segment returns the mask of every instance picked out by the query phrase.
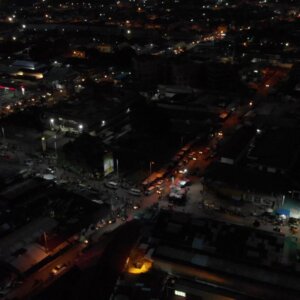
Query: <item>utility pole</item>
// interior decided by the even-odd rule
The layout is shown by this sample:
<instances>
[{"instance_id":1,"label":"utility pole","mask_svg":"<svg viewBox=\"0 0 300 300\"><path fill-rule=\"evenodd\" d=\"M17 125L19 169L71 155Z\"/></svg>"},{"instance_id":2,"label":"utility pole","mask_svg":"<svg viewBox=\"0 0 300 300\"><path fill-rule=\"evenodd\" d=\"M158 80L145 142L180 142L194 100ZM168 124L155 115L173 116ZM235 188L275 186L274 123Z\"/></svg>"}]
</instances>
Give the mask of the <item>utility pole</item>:
<instances>
[{"instance_id":1,"label":"utility pole","mask_svg":"<svg viewBox=\"0 0 300 300\"><path fill-rule=\"evenodd\" d=\"M47 235L45 231L43 233L44 238L45 246L46 253L48 253L48 246Z\"/></svg>"},{"instance_id":2,"label":"utility pole","mask_svg":"<svg viewBox=\"0 0 300 300\"><path fill-rule=\"evenodd\" d=\"M57 144L56 140L57 136L55 134L54 137L54 143L55 155L57 159Z\"/></svg>"},{"instance_id":3,"label":"utility pole","mask_svg":"<svg viewBox=\"0 0 300 300\"><path fill-rule=\"evenodd\" d=\"M119 180L119 162L117 158L116 160L116 164L117 176Z\"/></svg>"},{"instance_id":4,"label":"utility pole","mask_svg":"<svg viewBox=\"0 0 300 300\"><path fill-rule=\"evenodd\" d=\"M41 138L41 140L42 150L44 154L46 151L46 139L43 135Z\"/></svg>"},{"instance_id":5,"label":"utility pole","mask_svg":"<svg viewBox=\"0 0 300 300\"><path fill-rule=\"evenodd\" d=\"M152 161L150 161L149 166L149 176L151 176L152 172L152 165L155 163Z\"/></svg>"},{"instance_id":6,"label":"utility pole","mask_svg":"<svg viewBox=\"0 0 300 300\"><path fill-rule=\"evenodd\" d=\"M5 131L4 127L1 127L2 134L3 142L4 144L5 142Z\"/></svg>"}]
</instances>

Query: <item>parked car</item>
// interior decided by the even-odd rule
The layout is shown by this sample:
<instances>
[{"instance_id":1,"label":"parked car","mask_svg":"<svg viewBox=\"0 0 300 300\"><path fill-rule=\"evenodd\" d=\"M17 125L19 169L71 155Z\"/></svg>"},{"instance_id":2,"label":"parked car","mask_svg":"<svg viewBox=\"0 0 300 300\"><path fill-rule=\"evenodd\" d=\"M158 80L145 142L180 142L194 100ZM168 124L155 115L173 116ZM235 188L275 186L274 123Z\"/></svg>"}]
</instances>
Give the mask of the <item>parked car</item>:
<instances>
[{"instance_id":1,"label":"parked car","mask_svg":"<svg viewBox=\"0 0 300 300\"><path fill-rule=\"evenodd\" d=\"M155 192L156 188L156 186L151 186L148 188L147 189L145 192L146 197L147 196L151 195Z\"/></svg>"}]
</instances>

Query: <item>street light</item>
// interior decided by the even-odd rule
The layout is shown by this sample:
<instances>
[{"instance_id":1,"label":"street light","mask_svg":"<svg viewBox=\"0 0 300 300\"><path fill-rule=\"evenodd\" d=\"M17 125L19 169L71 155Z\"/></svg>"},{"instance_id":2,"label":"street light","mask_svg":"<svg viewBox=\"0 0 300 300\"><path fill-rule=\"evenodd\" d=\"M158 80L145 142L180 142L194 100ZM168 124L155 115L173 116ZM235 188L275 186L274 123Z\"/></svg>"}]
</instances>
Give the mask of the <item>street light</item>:
<instances>
[{"instance_id":1,"label":"street light","mask_svg":"<svg viewBox=\"0 0 300 300\"><path fill-rule=\"evenodd\" d=\"M119 163L118 159L116 159L116 164L117 176L119 179Z\"/></svg>"},{"instance_id":2,"label":"street light","mask_svg":"<svg viewBox=\"0 0 300 300\"><path fill-rule=\"evenodd\" d=\"M79 131L81 132L83 129L83 124L79 124L78 127Z\"/></svg>"},{"instance_id":3,"label":"street light","mask_svg":"<svg viewBox=\"0 0 300 300\"><path fill-rule=\"evenodd\" d=\"M53 128L55 120L53 118L49 118L51 119L49 120L51 129Z\"/></svg>"},{"instance_id":4,"label":"street light","mask_svg":"<svg viewBox=\"0 0 300 300\"><path fill-rule=\"evenodd\" d=\"M4 127L1 127L2 134L3 140L4 142L5 140L5 131Z\"/></svg>"},{"instance_id":5,"label":"street light","mask_svg":"<svg viewBox=\"0 0 300 300\"><path fill-rule=\"evenodd\" d=\"M48 244L47 235L45 231L44 230L43 234L45 246L45 252L48 253L49 251Z\"/></svg>"},{"instance_id":6,"label":"street light","mask_svg":"<svg viewBox=\"0 0 300 300\"><path fill-rule=\"evenodd\" d=\"M42 149L44 153L46 150L46 139L43 135L41 138Z\"/></svg>"}]
</instances>

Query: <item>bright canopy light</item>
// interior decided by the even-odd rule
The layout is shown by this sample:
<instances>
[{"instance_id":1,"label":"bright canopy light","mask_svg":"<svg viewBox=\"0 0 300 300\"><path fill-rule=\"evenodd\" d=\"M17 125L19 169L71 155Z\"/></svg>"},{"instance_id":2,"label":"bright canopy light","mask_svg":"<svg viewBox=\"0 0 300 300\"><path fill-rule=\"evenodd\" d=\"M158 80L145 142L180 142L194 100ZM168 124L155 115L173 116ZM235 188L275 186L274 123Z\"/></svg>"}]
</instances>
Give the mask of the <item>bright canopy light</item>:
<instances>
[{"instance_id":1,"label":"bright canopy light","mask_svg":"<svg viewBox=\"0 0 300 300\"><path fill-rule=\"evenodd\" d=\"M186 293L182 291L175 290L174 293L176 296L185 297L186 297Z\"/></svg>"}]
</instances>

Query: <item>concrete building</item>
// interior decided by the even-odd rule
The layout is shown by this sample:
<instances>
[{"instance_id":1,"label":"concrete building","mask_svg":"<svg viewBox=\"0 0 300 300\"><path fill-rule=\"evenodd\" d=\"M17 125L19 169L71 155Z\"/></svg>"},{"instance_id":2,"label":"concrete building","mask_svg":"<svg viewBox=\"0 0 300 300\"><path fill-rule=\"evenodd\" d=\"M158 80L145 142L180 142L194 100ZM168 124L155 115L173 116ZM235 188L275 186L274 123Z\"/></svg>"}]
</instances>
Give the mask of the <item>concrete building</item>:
<instances>
[{"instance_id":1,"label":"concrete building","mask_svg":"<svg viewBox=\"0 0 300 300\"><path fill-rule=\"evenodd\" d=\"M272 299L282 299L288 295L289 299L296 299L300 289L298 282L300 274L298 270L299 262L295 258L295 253L288 240L281 234L254 229L206 218L193 218L186 214L163 211L159 216L151 233L145 235L140 241L130 256L127 269L128 273L140 274L147 274L153 270L157 272L163 272L168 274L162 284L162 299L177 299L175 296L191 299L210 293L218 299L225 299L217 296L226 296L230 299L251 299L255 298Z\"/></svg>"}]
</instances>

